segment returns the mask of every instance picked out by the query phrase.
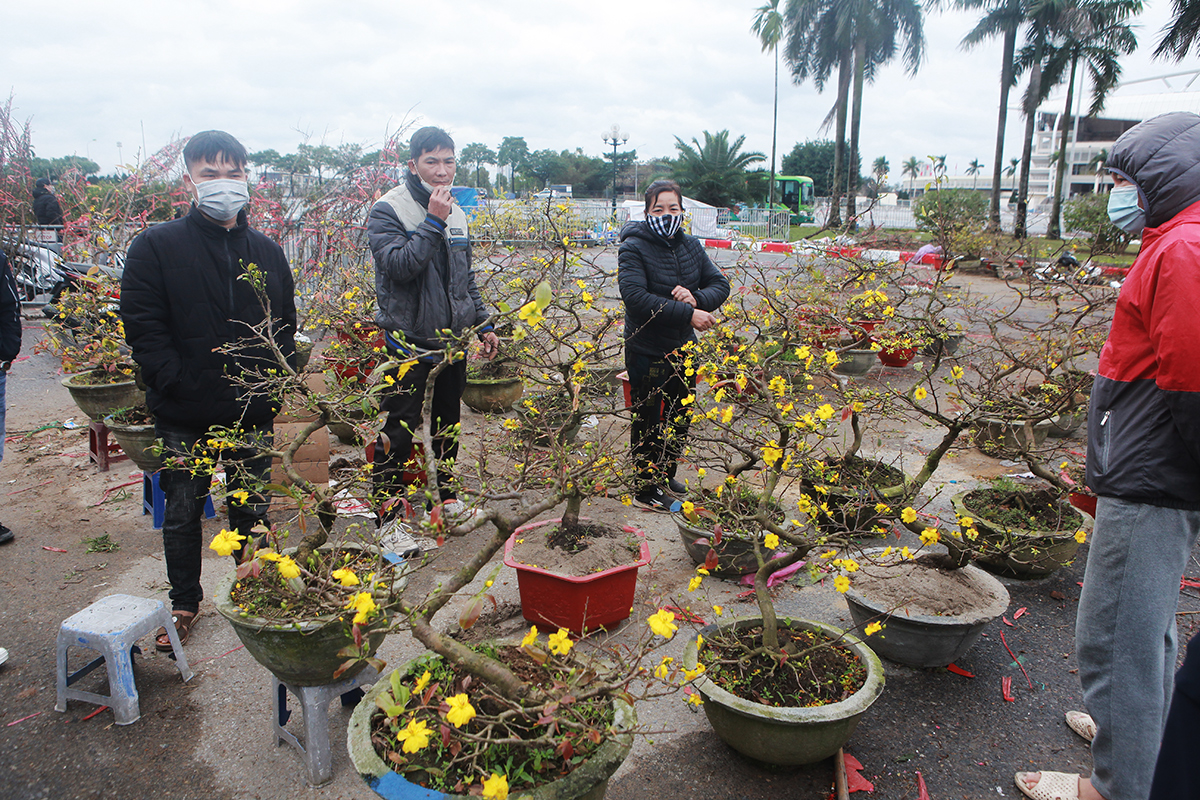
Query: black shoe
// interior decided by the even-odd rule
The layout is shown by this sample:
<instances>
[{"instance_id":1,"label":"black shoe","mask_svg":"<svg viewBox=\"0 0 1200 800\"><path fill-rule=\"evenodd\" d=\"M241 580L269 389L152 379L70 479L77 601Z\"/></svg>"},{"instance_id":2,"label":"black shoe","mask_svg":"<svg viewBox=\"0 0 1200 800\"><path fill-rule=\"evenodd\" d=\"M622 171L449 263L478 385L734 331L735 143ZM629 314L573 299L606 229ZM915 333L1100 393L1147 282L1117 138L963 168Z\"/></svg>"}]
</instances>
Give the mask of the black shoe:
<instances>
[{"instance_id":1,"label":"black shoe","mask_svg":"<svg viewBox=\"0 0 1200 800\"><path fill-rule=\"evenodd\" d=\"M668 491L672 494L679 496L683 495L686 492L687 488L684 483L681 482L674 478L670 478L668 482Z\"/></svg>"},{"instance_id":2,"label":"black shoe","mask_svg":"<svg viewBox=\"0 0 1200 800\"><path fill-rule=\"evenodd\" d=\"M2 524L0 524L0 545L8 543L14 540L15 536L12 531Z\"/></svg>"},{"instance_id":3,"label":"black shoe","mask_svg":"<svg viewBox=\"0 0 1200 800\"><path fill-rule=\"evenodd\" d=\"M635 495L635 500L641 505L649 508L653 510L669 510L673 501L673 499L666 495L661 488L655 487L640 492Z\"/></svg>"}]
</instances>

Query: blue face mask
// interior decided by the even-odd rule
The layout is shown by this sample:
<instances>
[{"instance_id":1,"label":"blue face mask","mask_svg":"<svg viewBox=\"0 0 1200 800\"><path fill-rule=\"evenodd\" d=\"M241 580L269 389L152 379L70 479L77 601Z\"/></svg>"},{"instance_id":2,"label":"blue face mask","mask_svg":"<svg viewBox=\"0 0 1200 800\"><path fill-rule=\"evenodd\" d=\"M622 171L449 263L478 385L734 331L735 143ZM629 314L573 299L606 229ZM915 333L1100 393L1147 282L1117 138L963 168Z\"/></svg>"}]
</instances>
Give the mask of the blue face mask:
<instances>
[{"instance_id":1,"label":"blue face mask","mask_svg":"<svg viewBox=\"0 0 1200 800\"><path fill-rule=\"evenodd\" d=\"M1146 212L1138 206L1138 188L1132 184L1115 188L1111 191L1107 208L1108 216L1114 225L1127 233L1138 235L1146 225Z\"/></svg>"}]
</instances>

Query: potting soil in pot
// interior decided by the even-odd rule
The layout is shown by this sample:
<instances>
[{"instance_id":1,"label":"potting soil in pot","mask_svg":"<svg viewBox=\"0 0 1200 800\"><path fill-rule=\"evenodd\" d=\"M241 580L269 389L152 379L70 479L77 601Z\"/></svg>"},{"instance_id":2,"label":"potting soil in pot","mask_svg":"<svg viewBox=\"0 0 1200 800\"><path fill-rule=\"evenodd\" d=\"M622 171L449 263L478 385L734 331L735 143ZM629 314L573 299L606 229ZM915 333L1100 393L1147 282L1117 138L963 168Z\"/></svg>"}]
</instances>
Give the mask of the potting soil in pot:
<instances>
[{"instance_id":1,"label":"potting soil in pot","mask_svg":"<svg viewBox=\"0 0 1200 800\"><path fill-rule=\"evenodd\" d=\"M762 626L757 626L741 631L727 629L706 639L699 653L699 662L705 666L705 675L722 689L745 700L774 707L810 707L827 705L845 700L861 689L867 679L867 669L850 649L814 631L786 628L781 619L778 630L779 644L790 657L781 666L776 660L765 655L746 657L745 652L762 646Z\"/></svg>"},{"instance_id":2,"label":"potting soil in pot","mask_svg":"<svg viewBox=\"0 0 1200 800\"><path fill-rule=\"evenodd\" d=\"M566 531L559 525L523 531L514 541L512 556L518 562L563 575L585 577L615 567L636 563L640 555L636 536L621 529L592 523L583 523Z\"/></svg>"},{"instance_id":3,"label":"potting soil in pot","mask_svg":"<svg viewBox=\"0 0 1200 800\"><path fill-rule=\"evenodd\" d=\"M960 616L976 611L980 604L979 588L960 570L949 568L946 557L934 555L923 555L916 559L888 565L873 572L872 565L865 564L853 575L852 587L876 604L894 609L892 613L934 616Z\"/></svg>"},{"instance_id":4,"label":"potting soil in pot","mask_svg":"<svg viewBox=\"0 0 1200 800\"><path fill-rule=\"evenodd\" d=\"M459 666L438 658L419 659L414 669L397 680L412 696L397 716L389 718L383 709L376 710L371 717L371 741L383 761L412 782L437 791L465 795L493 773L508 775L509 792L523 791L553 781L571 772L602 744L586 735L571 738L571 749L561 753L553 748L534 748L493 743L477 744L457 735L457 731L477 736L489 735L495 739L527 739L546 735L546 724L538 722L537 713L508 715L502 723L497 717L515 709L512 703L500 699L494 691ZM567 665L575 662L538 664L522 647L485 645L472 648L502 661L518 678L549 692L554 690L556 682L566 682ZM594 697L560 706L556 715L585 729L602 734L614 722L614 712L610 699ZM476 715L460 727L451 727L441 707L454 696L466 697ZM422 746L415 752L403 751L406 729L415 724L426 729L416 740Z\"/></svg>"},{"instance_id":5,"label":"potting soil in pot","mask_svg":"<svg viewBox=\"0 0 1200 800\"><path fill-rule=\"evenodd\" d=\"M992 523L1011 529L1020 529L1032 531L1073 531L1083 525L1083 519L1078 512L1067 503L1062 501L1057 493L1051 490L1019 491L1008 491L1003 489L985 488L968 492L963 499L963 504L967 509Z\"/></svg>"}]
</instances>

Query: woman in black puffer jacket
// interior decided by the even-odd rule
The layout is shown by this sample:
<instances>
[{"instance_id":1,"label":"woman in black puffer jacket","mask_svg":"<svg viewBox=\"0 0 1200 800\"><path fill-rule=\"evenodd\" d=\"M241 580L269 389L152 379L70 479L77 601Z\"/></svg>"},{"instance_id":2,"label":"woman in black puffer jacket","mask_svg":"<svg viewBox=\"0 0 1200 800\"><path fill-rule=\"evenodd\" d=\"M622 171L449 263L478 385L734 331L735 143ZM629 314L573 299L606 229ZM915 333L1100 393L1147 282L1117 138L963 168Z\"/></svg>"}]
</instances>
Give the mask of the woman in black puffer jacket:
<instances>
[{"instance_id":1,"label":"woman in black puffer jacket","mask_svg":"<svg viewBox=\"0 0 1200 800\"><path fill-rule=\"evenodd\" d=\"M671 502L665 490L680 494L685 486L674 478L688 428L688 419L681 401L695 390L695 373L687 374L681 347L695 339L695 331L706 331L717 322L713 314L729 296L730 284L706 254L700 240L680 232L683 216L681 188L673 181L661 180L651 183L645 194L646 221L632 221L622 228L618 264L619 287L625 306L625 360L634 401L630 443L638 475L636 501L652 508L668 508Z\"/></svg>"}]
</instances>

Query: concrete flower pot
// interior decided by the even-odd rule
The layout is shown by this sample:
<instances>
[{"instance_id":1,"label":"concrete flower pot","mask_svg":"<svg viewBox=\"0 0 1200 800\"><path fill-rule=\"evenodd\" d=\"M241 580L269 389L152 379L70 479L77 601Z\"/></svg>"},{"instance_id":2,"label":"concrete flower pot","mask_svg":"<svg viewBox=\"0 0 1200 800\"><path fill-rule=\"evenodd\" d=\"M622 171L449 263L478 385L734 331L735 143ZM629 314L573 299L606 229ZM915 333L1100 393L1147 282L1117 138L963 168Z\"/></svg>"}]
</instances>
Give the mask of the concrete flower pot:
<instances>
[{"instance_id":1,"label":"concrete flower pot","mask_svg":"<svg viewBox=\"0 0 1200 800\"><path fill-rule=\"evenodd\" d=\"M74 401L85 414L93 420L100 421L118 409L145 406L145 392L138 388L133 378L113 383L87 383L82 380L89 372L64 377L60 383L66 387Z\"/></svg>"},{"instance_id":2,"label":"concrete flower pot","mask_svg":"<svg viewBox=\"0 0 1200 800\"><path fill-rule=\"evenodd\" d=\"M869 349L850 349L838 352L840 360L838 364L832 368L835 373L851 377L864 377L878 361L877 353Z\"/></svg>"},{"instance_id":3,"label":"concrete flower pot","mask_svg":"<svg viewBox=\"0 0 1200 800\"><path fill-rule=\"evenodd\" d=\"M962 657L979 638L987 626L1007 609L1010 595L998 580L977 567L968 565L954 571L978 590L978 606L960 615L934 615L911 612L903 607L898 608L873 600L854 580L845 595L855 625L861 630L874 620L883 623L883 629L870 635L864 635L863 640L880 656L894 662L916 667L943 667ZM891 580L900 581L905 579L899 568L922 568L913 562L902 562L895 564L865 564L859 570L868 574L895 575ZM882 552L883 548L873 548L862 553L868 557Z\"/></svg>"},{"instance_id":4,"label":"concrete flower pot","mask_svg":"<svg viewBox=\"0 0 1200 800\"><path fill-rule=\"evenodd\" d=\"M568 775L518 795L529 800L601 800L605 795L609 779L625 760L632 746L632 729L638 724L633 706L621 700L614 700L614 729L618 732L601 744L591 756ZM352 763L372 791L386 800L414 800L421 798L444 800L471 800L471 796L447 794L428 789L409 781L394 771L380 758L371 741L371 719L378 708L376 701L391 685L385 675L379 679L353 711L347 728L347 745ZM415 659L398 668L402 674L408 674L416 663Z\"/></svg>"},{"instance_id":5,"label":"concrete flower pot","mask_svg":"<svg viewBox=\"0 0 1200 800\"><path fill-rule=\"evenodd\" d=\"M862 662L868 673L864 685L854 695L840 702L816 707L772 707L746 700L724 690L705 675L698 677L693 684L703 698L705 713L718 736L731 747L744 755L764 763L785 766L815 763L835 754L850 738L864 713L882 693L884 682L884 668L877 655L859 639L837 628L816 621L780 618L779 625L818 631L832 638L840 637ZM742 629L762 624L760 617L749 617L707 627L700 632L708 639L717 631L733 628ZM685 648L683 659L686 668L694 669L699 657L694 637Z\"/></svg>"},{"instance_id":6,"label":"concrete flower pot","mask_svg":"<svg viewBox=\"0 0 1200 800\"><path fill-rule=\"evenodd\" d=\"M991 446L1007 451L1023 451L1043 444L1048 436L1053 422L1047 419L1036 422L1029 420L1011 420L996 418L983 418L974 424L973 441L978 448L985 451Z\"/></svg>"},{"instance_id":7,"label":"concrete flower pot","mask_svg":"<svg viewBox=\"0 0 1200 800\"><path fill-rule=\"evenodd\" d=\"M523 381L519 378L485 379L468 379L462 398L464 403L470 408L481 413L497 413L509 410L522 396L524 389Z\"/></svg>"},{"instance_id":8,"label":"concrete flower pot","mask_svg":"<svg viewBox=\"0 0 1200 800\"><path fill-rule=\"evenodd\" d=\"M757 572L758 562L754 552L753 543L743 537L727 535L723 537L721 544L714 547L712 543L713 532L690 524L681 514L672 514L685 549L689 556L696 565L704 564L710 549L716 549L718 560L718 566L709 572L717 577L735 580L746 574ZM774 557L776 551L761 545L764 559L769 560Z\"/></svg>"},{"instance_id":9,"label":"concrete flower pot","mask_svg":"<svg viewBox=\"0 0 1200 800\"><path fill-rule=\"evenodd\" d=\"M162 457L152 452L157 438L154 424L127 425L116 422L110 414L103 421L123 450L136 465L146 473L158 472L162 465Z\"/></svg>"},{"instance_id":10,"label":"concrete flower pot","mask_svg":"<svg viewBox=\"0 0 1200 800\"><path fill-rule=\"evenodd\" d=\"M1084 511L1076 509L1082 520L1078 527L1073 526L1068 530L1031 530L1012 527L987 519L986 515L968 508L964 501L969 491L953 496L952 504L957 516L971 518L979 536L976 547L983 545L983 552L972 553L972 560L986 569L1002 576L1024 579L1044 578L1073 560L1079 546L1075 533L1081 528L1089 532L1094 524L1093 518ZM950 537L944 537L943 541L952 553L961 549L960 541ZM961 530L963 537L967 535L966 530Z\"/></svg>"}]
</instances>

